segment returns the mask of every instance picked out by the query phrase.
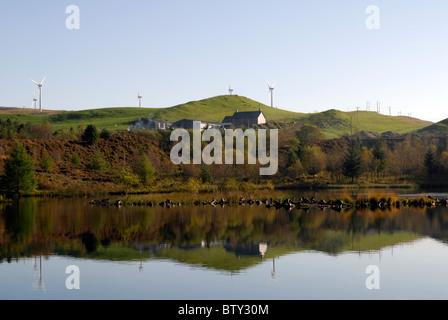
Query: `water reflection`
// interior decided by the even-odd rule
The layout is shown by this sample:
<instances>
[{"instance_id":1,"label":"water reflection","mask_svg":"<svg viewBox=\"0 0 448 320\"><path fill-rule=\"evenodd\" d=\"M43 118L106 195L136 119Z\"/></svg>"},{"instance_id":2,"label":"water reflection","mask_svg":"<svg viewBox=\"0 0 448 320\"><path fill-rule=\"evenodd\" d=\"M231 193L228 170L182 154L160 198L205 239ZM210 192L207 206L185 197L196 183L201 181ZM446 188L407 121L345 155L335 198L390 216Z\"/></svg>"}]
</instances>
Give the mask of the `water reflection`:
<instances>
[{"instance_id":1,"label":"water reflection","mask_svg":"<svg viewBox=\"0 0 448 320\"><path fill-rule=\"evenodd\" d=\"M40 290L45 293L46 292L46 288L45 283L43 279L43 262L42 255L39 255L39 264L37 261L37 256L34 257L34 280L32 286L33 290Z\"/></svg>"},{"instance_id":2,"label":"water reflection","mask_svg":"<svg viewBox=\"0 0 448 320\"><path fill-rule=\"evenodd\" d=\"M180 208L142 207L93 207L83 200L23 199L0 207L0 260L9 262L14 259L32 257L40 269L36 287L46 288L42 278L42 257L57 255L114 261L135 261L139 271L143 271L143 262L149 259L169 259L188 264L231 272L238 272L272 258L271 280L276 280L275 258L289 253L312 250L334 255L349 252L379 251L383 248L429 236L444 242L448 239L448 209L440 207L434 208L405 208L390 210L351 210L339 212L318 209L300 210L269 209L258 206L214 207L184 207Z\"/></svg>"}]
</instances>

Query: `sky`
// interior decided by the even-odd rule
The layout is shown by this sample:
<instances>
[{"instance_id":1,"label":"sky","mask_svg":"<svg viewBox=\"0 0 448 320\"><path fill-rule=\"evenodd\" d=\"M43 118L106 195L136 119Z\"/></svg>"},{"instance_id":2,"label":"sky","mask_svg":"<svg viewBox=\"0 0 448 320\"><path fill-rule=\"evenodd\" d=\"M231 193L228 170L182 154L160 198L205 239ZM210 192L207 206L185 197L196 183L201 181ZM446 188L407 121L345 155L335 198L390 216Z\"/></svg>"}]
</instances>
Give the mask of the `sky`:
<instances>
[{"instance_id":1,"label":"sky","mask_svg":"<svg viewBox=\"0 0 448 320\"><path fill-rule=\"evenodd\" d=\"M70 0L0 0L0 106L17 107L31 107L34 92L37 88L31 79L39 82L47 76L42 92L44 109L75 110L109 107L138 107L137 94L141 92L143 106L151 108L168 107L196 100L227 94L230 85L236 94L270 105L270 97L266 80L275 84L274 107L297 112L308 113L333 109L345 111L366 110L366 104L370 101L370 111L376 111L378 100L382 114L407 115L434 122L448 118L448 0L413 1L395 0L278 0L274 1L258 0L126 0ZM73 11L66 11L72 4L79 9L79 20L74 20ZM72 29L73 21L79 21L79 29ZM375 11L366 10L373 4Z\"/></svg>"}]
</instances>

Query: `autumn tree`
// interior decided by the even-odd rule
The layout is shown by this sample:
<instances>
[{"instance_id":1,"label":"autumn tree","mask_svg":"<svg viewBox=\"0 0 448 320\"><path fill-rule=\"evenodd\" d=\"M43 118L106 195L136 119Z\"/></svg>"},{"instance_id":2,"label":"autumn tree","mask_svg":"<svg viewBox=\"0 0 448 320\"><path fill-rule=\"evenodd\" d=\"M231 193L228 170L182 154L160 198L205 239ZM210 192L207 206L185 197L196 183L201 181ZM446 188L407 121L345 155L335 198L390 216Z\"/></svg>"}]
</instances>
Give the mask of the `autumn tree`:
<instances>
[{"instance_id":1,"label":"autumn tree","mask_svg":"<svg viewBox=\"0 0 448 320\"><path fill-rule=\"evenodd\" d=\"M47 172L52 172L54 168L54 161L50 154L49 154L47 150L44 150L40 163L40 168L41 166L42 171Z\"/></svg>"},{"instance_id":2,"label":"autumn tree","mask_svg":"<svg viewBox=\"0 0 448 320\"><path fill-rule=\"evenodd\" d=\"M135 171L140 180L141 184L147 185L153 181L155 177L155 170L153 166L146 153L145 152L141 152L140 158L136 165Z\"/></svg>"},{"instance_id":3,"label":"autumn tree","mask_svg":"<svg viewBox=\"0 0 448 320\"><path fill-rule=\"evenodd\" d=\"M388 166L386 153L382 146L381 142L379 140L374 146L372 149L372 153L375 161L375 169L378 179L380 175L380 174L385 172Z\"/></svg>"},{"instance_id":4,"label":"autumn tree","mask_svg":"<svg viewBox=\"0 0 448 320\"><path fill-rule=\"evenodd\" d=\"M302 144L303 145L307 145L318 142L322 139L322 133L319 127L311 125L305 125L296 132L296 136L298 139Z\"/></svg>"}]
</instances>

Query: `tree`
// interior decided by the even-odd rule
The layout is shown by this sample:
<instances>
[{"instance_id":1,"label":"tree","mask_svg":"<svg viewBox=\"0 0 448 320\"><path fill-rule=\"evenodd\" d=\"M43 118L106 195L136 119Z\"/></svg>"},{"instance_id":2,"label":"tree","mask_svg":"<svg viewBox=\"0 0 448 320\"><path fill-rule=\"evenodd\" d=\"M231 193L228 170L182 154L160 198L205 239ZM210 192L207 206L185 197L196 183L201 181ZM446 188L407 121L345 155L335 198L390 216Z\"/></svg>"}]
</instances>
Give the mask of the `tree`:
<instances>
[{"instance_id":1,"label":"tree","mask_svg":"<svg viewBox=\"0 0 448 320\"><path fill-rule=\"evenodd\" d=\"M99 150L95 152L91 160L90 161L86 166L88 170L95 171L100 171L104 170L108 167L108 163L105 160L101 152Z\"/></svg>"},{"instance_id":2,"label":"tree","mask_svg":"<svg viewBox=\"0 0 448 320\"><path fill-rule=\"evenodd\" d=\"M93 125L88 125L84 132L81 139L89 145L93 145L97 143L99 139L99 134L97 128Z\"/></svg>"},{"instance_id":3,"label":"tree","mask_svg":"<svg viewBox=\"0 0 448 320\"><path fill-rule=\"evenodd\" d=\"M76 153L73 153L72 158L71 156L70 163L73 165L78 166L82 164L81 160L78 154L78 153L74 152Z\"/></svg>"},{"instance_id":4,"label":"tree","mask_svg":"<svg viewBox=\"0 0 448 320\"><path fill-rule=\"evenodd\" d=\"M288 152L287 154L287 158L288 160L287 165L290 166L294 165L299 158L295 150L291 148Z\"/></svg>"},{"instance_id":5,"label":"tree","mask_svg":"<svg viewBox=\"0 0 448 320\"><path fill-rule=\"evenodd\" d=\"M290 177L295 179L298 178L303 175L304 171L304 169L300 160L297 160L296 162L287 169L287 173Z\"/></svg>"},{"instance_id":6,"label":"tree","mask_svg":"<svg viewBox=\"0 0 448 320\"><path fill-rule=\"evenodd\" d=\"M300 161L308 174L314 177L317 174L321 172L324 167L324 161L325 155L318 146L305 146L301 151L301 157Z\"/></svg>"},{"instance_id":7,"label":"tree","mask_svg":"<svg viewBox=\"0 0 448 320\"><path fill-rule=\"evenodd\" d=\"M388 166L386 153L382 147L381 142L377 142L372 149L372 153L375 160L377 177L379 177L380 173L384 172L387 168L387 166Z\"/></svg>"},{"instance_id":8,"label":"tree","mask_svg":"<svg viewBox=\"0 0 448 320\"><path fill-rule=\"evenodd\" d=\"M20 196L24 193L33 191L37 185L37 181L35 175L35 170L32 158L27 152L23 144L17 143L12 148L9 153L9 157L5 160L4 167L4 173L0 178L2 192L6 197L11 198L15 196Z\"/></svg>"},{"instance_id":9,"label":"tree","mask_svg":"<svg viewBox=\"0 0 448 320\"><path fill-rule=\"evenodd\" d=\"M303 145L308 145L312 143L316 143L322 139L322 133L319 127L311 125L304 125L301 129L296 132L296 136Z\"/></svg>"},{"instance_id":10,"label":"tree","mask_svg":"<svg viewBox=\"0 0 448 320\"><path fill-rule=\"evenodd\" d=\"M360 142L357 140L351 140L349 144L347 152L343 162L343 174L347 177L351 178L353 184L355 179L359 178L363 174L364 170L362 160L360 154Z\"/></svg>"},{"instance_id":11,"label":"tree","mask_svg":"<svg viewBox=\"0 0 448 320\"><path fill-rule=\"evenodd\" d=\"M53 129L50 123L46 121L43 125L41 124L33 124L31 132L33 139L49 139L52 137L53 133Z\"/></svg>"},{"instance_id":12,"label":"tree","mask_svg":"<svg viewBox=\"0 0 448 320\"><path fill-rule=\"evenodd\" d=\"M100 134L100 138L105 139L109 139L109 138L111 135L110 131L106 129L103 129Z\"/></svg>"},{"instance_id":13,"label":"tree","mask_svg":"<svg viewBox=\"0 0 448 320\"><path fill-rule=\"evenodd\" d=\"M315 161L312 161L307 170L308 171L306 172L314 178L317 173L318 175L321 171L321 167L319 162Z\"/></svg>"},{"instance_id":14,"label":"tree","mask_svg":"<svg viewBox=\"0 0 448 320\"><path fill-rule=\"evenodd\" d=\"M153 181L155 177L155 170L153 166L146 153L142 152L141 155L140 161L137 163L136 170L135 170L142 184L147 185Z\"/></svg>"},{"instance_id":15,"label":"tree","mask_svg":"<svg viewBox=\"0 0 448 320\"><path fill-rule=\"evenodd\" d=\"M53 159L47 151L48 150L44 150L44 152L42 156L40 164L42 171L46 172L50 172L53 171L54 167L54 161Z\"/></svg>"},{"instance_id":16,"label":"tree","mask_svg":"<svg viewBox=\"0 0 448 320\"><path fill-rule=\"evenodd\" d=\"M127 169L123 169L120 173L118 179L118 183L120 184L124 187L126 195L128 195L129 191L134 187L138 185L139 181L139 177L131 172Z\"/></svg>"},{"instance_id":17,"label":"tree","mask_svg":"<svg viewBox=\"0 0 448 320\"><path fill-rule=\"evenodd\" d=\"M203 183L211 183L212 181L211 175L210 174L208 170L205 166L202 166L201 169L201 173L200 175Z\"/></svg>"},{"instance_id":18,"label":"tree","mask_svg":"<svg viewBox=\"0 0 448 320\"><path fill-rule=\"evenodd\" d=\"M430 178L431 177L437 172L439 168L438 161L435 154L432 149L433 148L429 148L425 155L424 164L425 167Z\"/></svg>"}]
</instances>

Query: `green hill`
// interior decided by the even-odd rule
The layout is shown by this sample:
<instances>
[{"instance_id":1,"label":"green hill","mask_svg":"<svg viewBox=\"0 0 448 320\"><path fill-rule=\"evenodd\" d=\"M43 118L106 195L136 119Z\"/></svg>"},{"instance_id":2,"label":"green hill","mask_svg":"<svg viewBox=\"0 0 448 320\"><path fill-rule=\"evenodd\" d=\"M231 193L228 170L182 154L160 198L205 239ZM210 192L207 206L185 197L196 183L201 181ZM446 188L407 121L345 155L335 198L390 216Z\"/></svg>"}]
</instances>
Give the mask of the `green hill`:
<instances>
[{"instance_id":1,"label":"green hill","mask_svg":"<svg viewBox=\"0 0 448 320\"><path fill-rule=\"evenodd\" d=\"M446 119L439 122L438 122L426 127L419 130L420 133L426 132L431 133L448 134L448 119Z\"/></svg>"},{"instance_id":2,"label":"green hill","mask_svg":"<svg viewBox=\"0 0 448 320\"><path fill-rule=\"evenodd\" d=\"M303 124L311 124L319 127L328 135L337 137L346 134L350 135L362 131L381 133L391 131L399 133L404 133L416 131L432 124L431 122L409 117L380 115L376 112L361 111L343 112L334 109L319 113L309 114L305 117L301 116L296 118L291 118L288 120Z\"/></svg>"},{"instance_id":3,"label":"green hill","mask_svg":"<svg viewBox=\"0 0 448 320\"><path fill-rule=\"evenodd\" d=\"M261 108L267 118L268 122L284 124L290 123L299 124L312 124L321 128L325 133L327 137L336 137L361 131L368 131L380 133L391 131L402 133L414 131L430 126L431 122L408 117L399 117L382 115L375 112L360 111L356 112L345 112L333 110L317 113L299 113L273 108L245 97L234 95L223 95L166 108L135 108L127 107L91 109L90 110L58 112L39 114L15 112L11 110L7 110L0 113L0 120L12 119L22 123L41 123L48 121L57 130L75 128L81 125L94 124L100 129L106 128L110 130L126 130L131 122L153 115L154 119L174 122L183 119L201 120L221 123L225 116L232 115L236 110L243 111L256 111Z\"/></svg>"},{"instance_id":4,"label":"green hill","mask_svg":"<svg viewBox=\"0 0 448 320\"><path fill-rule=\"evenodd\" d=\"M221 123L225 116L233 115L236 110L243 111L256 111L261 109L266 116L268 120L287 120L290 118L301 117L306 115L274 108L268 106L245 97L234 95L227 95L225 96L219 96L198 101L193 101L169 108L159 109L154 112L155 118L161 120L173 122L183 119L201 120Z\"/></svg>"}]
</instances>

